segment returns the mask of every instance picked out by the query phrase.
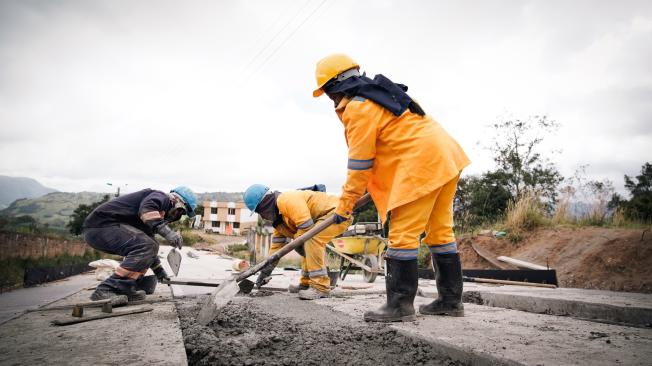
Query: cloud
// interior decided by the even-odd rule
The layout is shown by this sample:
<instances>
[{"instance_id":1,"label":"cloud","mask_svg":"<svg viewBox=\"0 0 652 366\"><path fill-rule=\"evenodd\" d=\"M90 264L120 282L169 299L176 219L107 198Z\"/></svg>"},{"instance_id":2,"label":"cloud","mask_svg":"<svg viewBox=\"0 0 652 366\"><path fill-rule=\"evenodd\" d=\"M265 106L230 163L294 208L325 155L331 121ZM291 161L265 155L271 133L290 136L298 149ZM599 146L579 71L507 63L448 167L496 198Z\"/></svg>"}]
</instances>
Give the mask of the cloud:
<instances>
[{"instance_id":1,"label":"cloud","mask_svg":"<svg viewBox=\"0 0 652 366\"><path fill-rule=\"evenodd\" d=\"M363 1L348 3L317 0L285 1L184 2L164 1L115 2L111 1L2 1L0 9L0 174L30 176L61 190L111 190L105 182L120 182L134 188L145 186L167 188L183 183L201 190L242 190L251 183L262 182L284 189L320 182L336 193L345 179L346 149L342 129L329 100L312 98L314 65L318 59L332 52L348 52L371 74L382 73L410 87L409 93L465 147L474 163L467 172L479 172L491 168L491 158L475 144L492 133L483 127L505 113L521 117L546 113L564 126L547 147L564 150L558 162L564 172L571 172L577 164L592 163L592 174L609 176L619 183L623 174L635 172L649 156L652 71L652 7L649 2L542 1L442 2Z\"/></svg>"}]
</instances>

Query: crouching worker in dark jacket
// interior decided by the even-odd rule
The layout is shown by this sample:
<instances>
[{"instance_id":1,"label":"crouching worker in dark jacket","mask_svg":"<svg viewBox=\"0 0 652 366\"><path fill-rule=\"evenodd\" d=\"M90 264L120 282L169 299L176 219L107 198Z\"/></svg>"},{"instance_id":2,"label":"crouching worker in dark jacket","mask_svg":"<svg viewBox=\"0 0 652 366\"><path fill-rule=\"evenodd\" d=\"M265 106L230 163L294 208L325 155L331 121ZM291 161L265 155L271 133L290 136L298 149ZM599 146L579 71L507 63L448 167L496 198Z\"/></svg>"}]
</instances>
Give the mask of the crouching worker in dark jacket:
<instances>
[{"instance_id":1,"label":"crouching worker in dark jacket","mask_svg":"<svg viewBox=\"0 0 652 366\"><path fill-rule=\"evenodd\" d=\"M152 289L152 285L142 277L150 267L159 281L169 279L158 257L159 243L153 238L156 233L161 234L171 245L180 249L183 244L181 236L169 227L168 223L179 220L183 214L193 218L197 202L196 196L189 188L181 186L174 189L169 193L148 189L121 196L99 206L88 216L83 225L84 240L93 248L103 252L119 255L125 257L113 275L99 285L91 296L92 300L106 299L126 294L130 301L145 299L145 288Z\"/></svg>"}]
</instances>

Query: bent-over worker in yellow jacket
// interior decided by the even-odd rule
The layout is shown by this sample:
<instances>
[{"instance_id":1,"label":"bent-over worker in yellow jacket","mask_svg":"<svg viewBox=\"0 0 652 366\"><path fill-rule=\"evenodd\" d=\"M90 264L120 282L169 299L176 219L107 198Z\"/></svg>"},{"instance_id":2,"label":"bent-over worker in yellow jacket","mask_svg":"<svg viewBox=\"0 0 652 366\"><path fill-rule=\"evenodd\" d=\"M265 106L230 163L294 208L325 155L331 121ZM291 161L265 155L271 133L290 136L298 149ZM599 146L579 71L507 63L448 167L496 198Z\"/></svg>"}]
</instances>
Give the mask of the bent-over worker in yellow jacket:
<instances>
[{"instance_id":1,"label":"bent-over worker in yellow jacket","mask_svg":"<svg viewBox=\"0 0 652 366\"><path fill-rule=\"evenodd\" d=\"M437 269L437 283L439 298L431 304L419 308L422 314L463 316L461 266L453 229L453 201L460 173L470 162L459 144L408 95L406 86L394 83L380 74L371 79L359 74L359 64L344 54L333 54L319 61L316 68L317 89L312 94L317 97L325 93L334 101L336 113L343 124L348 148L348 174L336 212L339 221L348 218L357 199L366 191L370 193L383 222L389 221L389 242L386 254L387 275L386 279L387 301L379 310L366 312L364 316L366 321L409 321L415 319L413 302L417 289L417 257L420 235L425 232L424 244L428 246Z\"/></svg>"},{"instance_id":2,"label":"bent-over worker in yellow jacket","mask_svg":"<svg viewBox=\"0 0 652 366\"><path fill-rule=\"evenodd\" d=\"M284 192L272 191L266 186L259 184L254 184L247 189L244 194L244 200L247 207L252 211L257 213L264 219L271 222L274 228L270 253L272 254L294 239L305 233L317 223L333 214L340 198L322 192L309 190L297 190ZM290 286L290 292L298 292L300 299L310 300L328 296L330 289L330 283L325 262L326 258L326 244L334 237L344 232L350 224L350 220L346 219L327 228L306 242L297 250L302 256L302 274L299 286ZM267 282L272 271L277 263L262 269L257 281L258 287Z\"/></svg>"}]
</instances>

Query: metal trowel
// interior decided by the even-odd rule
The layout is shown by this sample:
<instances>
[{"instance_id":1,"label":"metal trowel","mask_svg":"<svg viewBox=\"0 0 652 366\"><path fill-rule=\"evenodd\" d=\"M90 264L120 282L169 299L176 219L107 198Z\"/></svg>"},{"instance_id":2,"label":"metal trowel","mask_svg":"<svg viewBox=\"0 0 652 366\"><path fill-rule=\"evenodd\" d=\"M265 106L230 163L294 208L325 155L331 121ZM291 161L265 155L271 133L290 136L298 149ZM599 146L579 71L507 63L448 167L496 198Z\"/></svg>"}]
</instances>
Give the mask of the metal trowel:
<instances>
[{"instance_id":1,"label":"metal trowel","mask_svg":"<svg viewBox=\"0 0 652 366\"><path fill-rule=\"evenodd\" d=\"M175 277L177 276L179 271L182 258L181 254L180 253L177 249L173 247L169 252L167 256L167 260L170 267L173 272Z\"/></svg>"}]
</instances>

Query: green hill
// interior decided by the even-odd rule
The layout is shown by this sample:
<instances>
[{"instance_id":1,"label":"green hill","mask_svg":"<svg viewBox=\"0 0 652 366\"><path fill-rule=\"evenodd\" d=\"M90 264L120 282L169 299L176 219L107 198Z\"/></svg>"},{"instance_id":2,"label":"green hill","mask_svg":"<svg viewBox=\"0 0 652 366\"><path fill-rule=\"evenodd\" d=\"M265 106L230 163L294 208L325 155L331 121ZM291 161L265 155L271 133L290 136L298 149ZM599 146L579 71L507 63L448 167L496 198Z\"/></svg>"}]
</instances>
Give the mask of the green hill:
<instances>
[{"instance_id":1,"label":"green hill","mask_svg":"<svg viewBox=\"0 0 652 366\"><path fill-rule=\"evenodd\" d=\"M87 192L72 193L70 192L54 192L41 197L26 199L19 199L15 201L6 209L0 211L0 216L15 217L28 215L32 217L41 225L47 225L51 228L65 230L67 224L70 216L77 207L81 204L90 204L101 200L105 193ZM200 205L206 200L213 200L231 202L242 201L242 192L206 192L197 194Z\"/></svg>"},{"instance_id":2,"label":"green hill","mask_svg":"<svg viewBox=\"0 0 652 366\"><path fill-rule=\"evenodd\" d=\"M67 192L54 192L44 196L30 199L20 199L15 201L6 209L0 211L0 215L14 217L27 215L33 217L41 225L47 225L52 228L60 229L64 229L69 220L70 216L77 207L81 204L89 204L99 201L105 195L104 193L86 192L73 193Z\"/></svg>"},{"instance_id":3,"label":"green hill","mask_svg":"<svg viewBox=\"0 0 652 366\"><path fill-rule=\"evenodd\" d=\"M203 193L197 193L198 201L201 205L204 201L208 201L212 200L220 202L239 202L243 201L243 192L207 192Z\"/></svg>"},{"instance_id":4,"label":"green hill","mask_svg":"<svg viewBox=\"0 0 652 366\"><path fill-rule=\"evenodd\" d=\"M56 190L44 186L34 179L22 177L12 177L0 175L0 209L4 209L17 199L39 197L52 192L56 192Z\"/></svg>"}]
</instances>

